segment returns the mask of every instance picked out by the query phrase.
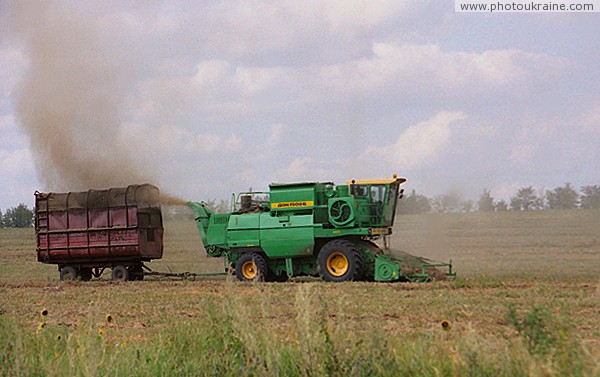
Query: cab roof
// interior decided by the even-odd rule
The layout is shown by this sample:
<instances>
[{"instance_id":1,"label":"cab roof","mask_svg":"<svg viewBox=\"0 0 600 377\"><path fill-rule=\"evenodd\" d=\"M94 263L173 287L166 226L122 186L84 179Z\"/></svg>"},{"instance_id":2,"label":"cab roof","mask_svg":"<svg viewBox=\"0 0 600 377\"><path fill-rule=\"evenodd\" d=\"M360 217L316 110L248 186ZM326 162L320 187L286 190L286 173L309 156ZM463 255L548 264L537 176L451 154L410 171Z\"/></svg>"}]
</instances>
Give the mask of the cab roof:
<instances>
[{"instance_id":1,"label":"cab roof","mask_svg":"<svg viewBox=\"0 0 600 377\"><path fill-rule=\"evenodd\" d=\"M297 182L295 183L272 183L268 186L270 187L274 187L279 188L287 187L308 186L313 186L318 184L329 185L333 185L333 183L331 182Z\"/></svg>"},{"instance_id":2,"label":"cab roof","mask_svg":"<svg viewBox=\"0 0 600 377\"><path fill-rule=\"evenodd\" d=\"M349 180L345 183L348 185L355 184L391 184L395 182L399 183L400 184L406 182L406 178L399 178L395 175L394 174L393 178L385 179L373 179L354 180Z\"/></svg>"}]
</instances>

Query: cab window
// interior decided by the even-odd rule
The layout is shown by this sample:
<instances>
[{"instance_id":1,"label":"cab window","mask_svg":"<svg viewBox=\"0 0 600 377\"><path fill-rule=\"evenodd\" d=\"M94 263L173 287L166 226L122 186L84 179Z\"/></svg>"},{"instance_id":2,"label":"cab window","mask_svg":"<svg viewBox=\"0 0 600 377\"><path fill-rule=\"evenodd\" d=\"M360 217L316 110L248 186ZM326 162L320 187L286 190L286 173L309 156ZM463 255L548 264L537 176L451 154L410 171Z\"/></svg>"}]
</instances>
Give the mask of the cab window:
<instances>
[{"instance_id":1,"label":"cab window","mask_svg":"<svg viewBox=\"0 0 600 377\"><path fill-rule=\"evenodd\" d=\"M368 186L366 185L351 185L351 195L357 197L364 197L368 196Z\"/></svg>"}]
</instances>

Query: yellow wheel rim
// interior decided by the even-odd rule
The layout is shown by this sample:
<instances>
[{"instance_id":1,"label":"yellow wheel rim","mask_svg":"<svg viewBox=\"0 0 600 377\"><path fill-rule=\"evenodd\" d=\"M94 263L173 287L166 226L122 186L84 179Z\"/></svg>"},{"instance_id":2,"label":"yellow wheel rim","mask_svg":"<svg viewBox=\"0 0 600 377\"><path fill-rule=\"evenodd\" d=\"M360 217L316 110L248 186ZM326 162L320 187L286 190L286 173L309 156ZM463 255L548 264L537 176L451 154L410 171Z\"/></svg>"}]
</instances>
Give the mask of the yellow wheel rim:
<instances>
[{"instance_id":1,"label":"yellow wheel rim","mask_svg":"<svg viewBox=\"0 0 600 377\"><path fill-rule=\"evenodd\" d=\"M348 260L344 254L340 252L334 252L329 255L326 262L326 266L329 273L334 276L338 277L344 275L348 271L349 265Z\"/></svg>"},{"instance_id":2,"label":"yellow wheel rim","mask_svg":"<svg viewBox=\"0 0 600 377\"><path fill-rule=\"evenodd\" d=\"M257 269L256 264L252 261L248 261L243 264L241 269L242 273L242 274L245 278L250 280L254 279L257 275Z\"/></svg>"}]
</instances>

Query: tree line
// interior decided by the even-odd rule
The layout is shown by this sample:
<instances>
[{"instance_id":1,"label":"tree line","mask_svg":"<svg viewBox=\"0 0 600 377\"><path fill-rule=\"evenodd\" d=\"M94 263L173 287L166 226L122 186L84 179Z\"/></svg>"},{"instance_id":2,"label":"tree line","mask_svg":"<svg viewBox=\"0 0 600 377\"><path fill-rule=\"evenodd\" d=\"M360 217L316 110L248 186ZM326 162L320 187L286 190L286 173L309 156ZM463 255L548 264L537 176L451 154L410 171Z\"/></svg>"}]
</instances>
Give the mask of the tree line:
<instances>
[{"instance_id":1,"label":"tree line","mask_svg":"<svg viewBox=\"0 0 600 377\"><path fill-rule=\"evenodd\" d=\"M397 208L399 214L412 214L436 212L470 212L474 211L487 212L516 211L529 211L563 209L600 209L600 185L590 185L581 187L579 193L569 182L563 186L557 187L552 190L537 190L532 186L522 187L507 201L502 199L498 200L493 199L490 189L484 189L476 202L469 200L463 200L456 192L430 198L413 190L400 201Z\"/></svg>"},{"instance_id":2,"label":"tree line","mask_svg":"<svg viewBox=\"0 0 600 377\"><path fill-rule=\"evenodd\" d=\"M33 226L33 210L27 207L25 204L22 203L17 206L8 209L4 212L0 209L0 228L25 228Z\"/></svg>"},{"instance_id":3,"label":"tree line","mask_svg":"<svg viewBox=\"0 0 600 377\"><path fill-rule=\"evenodd\" d=\"M569 182L563 186L557 187L552 190L538 191L532 186L520 188L508 201L493 199L490 189L484 189L476 202L472 200L463 200L457 193L450 193L430 198L413 190L398 203L397 212L401 214L414 214L436 212L471 212L475 211L486 212L519 211L530 211L554 209L600 209L600 185L590 185L581 187L579 193ZM34 211L22 203L17 206L8 209L4 212L0 209L0 228L24 228L33 226ZM167 207L163 216L167 219L194 219L191 211L185 207ZM215 213L225 213L229 211L229 202L222 200L209 200L207 204Z\"/></svg>"}]
</instances>

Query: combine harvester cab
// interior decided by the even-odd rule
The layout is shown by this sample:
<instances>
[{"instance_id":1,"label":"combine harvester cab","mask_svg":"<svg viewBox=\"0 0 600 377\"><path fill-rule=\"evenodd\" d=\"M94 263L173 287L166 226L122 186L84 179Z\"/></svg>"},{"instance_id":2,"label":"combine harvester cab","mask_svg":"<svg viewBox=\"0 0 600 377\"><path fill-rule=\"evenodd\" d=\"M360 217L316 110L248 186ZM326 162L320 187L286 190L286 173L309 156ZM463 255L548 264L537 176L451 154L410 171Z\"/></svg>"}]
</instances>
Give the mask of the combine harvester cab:
<instances>
[{"instance_id":1,"label":"combine harvester cab","mask_svg":"<svg viewBox=\"0 0 600 377\"><path fill-rule=\"evenodd\" d=\"M399 187L406 179L395 176L390 179L368 180L353 180L337 186L330 182L311 182L269 185L269 192L246 192L238 195L235 208L228 214L215 214L203 203L190 202L202 241L209 257L225 257L226 267L235 273L239 280L284 281L293 276L320 276L326 281L338 282L363 280L388 281L427 281L432 279L432 268L442 266L449 268L445 275L453 276L451 263L432 264L423 259L412 257L412 261L391 255L389 248L389 237L392 233L398 199L402 197L404 190ZM382 240L383 246L376 244L377 240Z\"/></svg>"}]
</instances>

